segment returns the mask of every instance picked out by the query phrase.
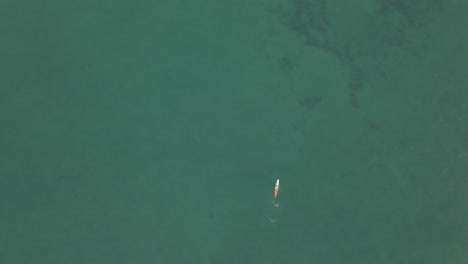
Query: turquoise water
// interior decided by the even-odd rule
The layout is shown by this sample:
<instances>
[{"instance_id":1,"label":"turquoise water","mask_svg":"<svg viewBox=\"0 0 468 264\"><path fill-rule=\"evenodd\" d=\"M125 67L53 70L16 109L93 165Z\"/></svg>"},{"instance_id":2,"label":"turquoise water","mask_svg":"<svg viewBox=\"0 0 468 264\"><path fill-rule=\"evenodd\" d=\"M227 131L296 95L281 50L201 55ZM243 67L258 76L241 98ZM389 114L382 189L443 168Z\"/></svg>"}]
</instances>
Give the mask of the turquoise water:
<instances>
[{"instance_id":1,"label":"turquoise water","mask_svg":"<svg viewBox=\"0 0 468 264\"><path fill-rule=\"evenodd\" d=\"M97 1L24 3L0 1L1 62L0 95L1 146L0 179L0 263L373 263L467 263L467 247L468 95L468 32L468 1L355 1L348 3L321 0L173 1ZM278 209L271 204L275 179L281 179Z\"/></svg>"}]
</instances>

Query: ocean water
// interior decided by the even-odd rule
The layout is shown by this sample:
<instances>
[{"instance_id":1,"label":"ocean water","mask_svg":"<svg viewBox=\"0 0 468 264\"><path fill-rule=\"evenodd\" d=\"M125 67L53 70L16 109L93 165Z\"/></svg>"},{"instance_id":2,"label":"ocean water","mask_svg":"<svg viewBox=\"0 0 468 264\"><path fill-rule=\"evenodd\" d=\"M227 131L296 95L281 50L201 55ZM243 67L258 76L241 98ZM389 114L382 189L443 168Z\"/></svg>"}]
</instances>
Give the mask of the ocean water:
<instances>
[{"instance_id":1,"label":"ocean water","mask_svg":"<svg viewBox=\"0 0 468 264\"><path fill-rule=\"evenodd\" d=\"M318 0L169 1L86 1L0 2L0 123L0 263L243 263L349 263L468 263L467 243L468 159L468 2L463 0L431 1L403 1L363 0L350 2ZM272 205L275 180L280 178L279 208Z\"/></svg>"}]
</instances>

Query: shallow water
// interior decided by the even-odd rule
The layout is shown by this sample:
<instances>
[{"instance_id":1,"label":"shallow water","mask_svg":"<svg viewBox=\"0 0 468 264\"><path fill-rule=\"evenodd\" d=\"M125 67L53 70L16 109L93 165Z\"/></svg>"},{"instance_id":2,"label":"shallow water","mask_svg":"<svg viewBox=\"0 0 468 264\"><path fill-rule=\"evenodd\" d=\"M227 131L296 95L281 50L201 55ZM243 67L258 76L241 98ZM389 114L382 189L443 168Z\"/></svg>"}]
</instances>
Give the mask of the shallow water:
<instances>
[{"instance_id":1,"label":"shallow water","mask_svg":"<svg viewBox=\"0 0 468 264\"><path fill-rule=\"evenodd\" d=\"M425 263L466 263L466 172L468 168L468 89L468 36L466 32L468 3L464 1L426 1L416 4L405 1L361 1L348 4L320 0L260 1L201 1L189 3L178 1L115 2L45 3L25 4L9 1L0 4L2 41L0 116L2 126L0 176L0 263ZM275 179L282 179L277 209L271 204Z\"/></svg>"}]
</instances>

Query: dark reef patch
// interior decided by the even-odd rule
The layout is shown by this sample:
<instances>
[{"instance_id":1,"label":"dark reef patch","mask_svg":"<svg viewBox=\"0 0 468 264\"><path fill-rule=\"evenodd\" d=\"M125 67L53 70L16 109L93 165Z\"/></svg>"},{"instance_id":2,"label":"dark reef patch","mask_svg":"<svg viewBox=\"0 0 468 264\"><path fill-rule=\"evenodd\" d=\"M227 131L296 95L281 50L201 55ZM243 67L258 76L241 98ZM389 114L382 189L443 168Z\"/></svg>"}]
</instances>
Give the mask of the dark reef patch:
<instances>
[{"instance_id":1,"label":"dark reef patch","mask_svg":"<svg viewBox=\"0 0 468 264\"><path fill-rule=\"evenodd\" d=\"M416 33L425 36L424 30L427 24L431 23L435 16L444 7L441 0L420 1L416 0L376 0L375 9L370 13L357 15L366 16L366 21L360 24L356 34L349 37L342 36L331 28L333 16L330 11L331 6L327 0L293 0L289 2L280 4L278 13L282 18L283 24L298 36L306 46L316 48L333 55L349 69L349 79L347 83L350 104L354 108L359 108L358 93L365 88L371 75L387 76L383 65L385 61L393 59L394 50L417 57L420 53L424 55L426 40L413 41L411 37ZM278 59L281 70L286 73L290 73L294 67L293 60L284 56ZM395 21L395 15L402 19Z\"/></svg>"},{"instance_id":2,"label":"dark reef patch","mask_svg":"<svg viewBox=\"0 0 468 264\"><path fill-rule=\"evenodd\" d=\"M299 104L309 111L313 110L316 106L322 102L322 98L319 96L306 96L299 100Z\"/></svg>"}]
</instances>

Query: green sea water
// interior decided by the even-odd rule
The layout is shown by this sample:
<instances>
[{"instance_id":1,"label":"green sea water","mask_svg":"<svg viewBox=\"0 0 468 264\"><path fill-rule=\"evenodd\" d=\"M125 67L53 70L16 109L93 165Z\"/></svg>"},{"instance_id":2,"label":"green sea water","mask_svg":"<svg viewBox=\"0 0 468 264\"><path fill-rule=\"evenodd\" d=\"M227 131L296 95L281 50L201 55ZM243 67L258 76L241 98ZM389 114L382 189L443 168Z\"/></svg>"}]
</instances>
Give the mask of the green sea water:
<instances>
[{"instance_id":1,"label":"green sea water","mask_svg":"<svg viewBox=\"0 0 468 264\"><path fill-rule=\"evenodd\" d=\"M463 0L431 1L396 1L370 0L348 1L305 0L167 1L2 1L0 10L0 263L164 263L243 263L296 264L305 263L467 263L468 179L468 2ZM273 188L277 178L282 182L276 208L272 204Z\"/></svg>"}]
</instances>

